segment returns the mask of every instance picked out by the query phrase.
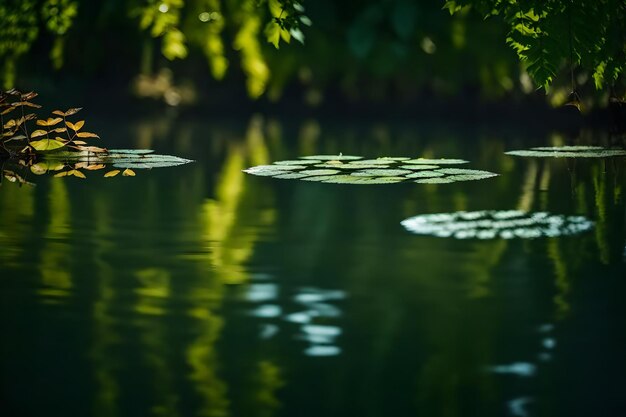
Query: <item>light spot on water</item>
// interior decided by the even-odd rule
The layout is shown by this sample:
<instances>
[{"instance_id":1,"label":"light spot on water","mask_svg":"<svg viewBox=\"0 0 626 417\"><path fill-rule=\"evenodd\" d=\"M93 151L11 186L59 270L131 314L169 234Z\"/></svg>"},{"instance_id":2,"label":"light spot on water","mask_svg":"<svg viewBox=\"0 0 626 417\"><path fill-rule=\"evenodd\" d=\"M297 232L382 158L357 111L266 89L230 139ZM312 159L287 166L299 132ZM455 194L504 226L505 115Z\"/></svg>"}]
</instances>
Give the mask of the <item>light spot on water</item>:
<instances>
[{"instance_id":1,"label":"light spot on water","mask_svg":"<svg viewBox=\"0 0 626 417\"><path fill-rule=\"evenodd\" d=\"M296 313L293 313L286 316L285 319L286 320L290 322L295 323L305 324L310 322L311 320L311 315L306 312L300 312Z\"/></svg>"},{"instance_id":2,"label":"light spot on water","mask_svg":"<svg viewBox=\"0 0 626 417\"><path fill-rule=\"evenodd\" d=\"M260 331L259 336L261 339L266 340L271 338L279 332L279 327L275 325L271 324L263 324Z\"/></svg>"},{"instance_id":3,"label":"light spot on water","mask_svg":"<svg viewBox=\"0 0 626 417\"><path fill-rule=\"evenodd\" d=\"M551 349L555 348L556 344L556 340L553 338L545 338L542 342L543 347L547 349Z\"/></svg>"},{"instance_id":4,"label":"light spot on water","mask_svg":"<svg viewBox=\"0 0 626 417\"><path fill-rule=\"evenodd\" d=\"M507 405L512 416L524 417L528 417L530 415L526 409L526 406L534 400L530 397L521 397L508 401Z\"/></svg>"},{"instance_id":5,"label":"light spot on water","mask_svg":"<svg viewBox=\"0 0 626 417\"><path fill-rule=\"evenodd\" d=\"M278 288L276 284L269 283L267 284L252 284L248 287L248 291L246 295L246 300L253 302L260 302L272 300L276 299L278 292Z\"/></svg>"},{"instance_id":6,"label":"light spot on water","mask_svg":"<svg viewBox=\"0 0 626 417\"><path fill-rule=\"evenodd\" d=\"M257 308L251 312L251 316L262 318L273 318L278 317L282 314L282 310L280 306L276 305L266 304L268 305L262 305Z\"/></svg>"},{"instance_id":7,"label":"light spot on water","mask_svg":"<svg viewBox=\"0 0 626 417\"><path fill-rule=\"evenodd\" d=\"M318 357L323 356L335 356L340 354L341 350L339 347L330 345L317 345L315 346L311 346L307 348L303 353L307 356L314 356Z\"/></svg>"},{"instance_id":8,"label":"light spot on water","mask_svg":"<svg viewBox=\"0 0 626 417\"><path fill-rule=\"evenodd\" d=\"M524 362L516 362L511 364L505 365L500 365L489 367L488 370L494 373L503 374L510 374L522 377L530 377L535 375L537 369L535 364Z\"/></svg>"}]
</instances>

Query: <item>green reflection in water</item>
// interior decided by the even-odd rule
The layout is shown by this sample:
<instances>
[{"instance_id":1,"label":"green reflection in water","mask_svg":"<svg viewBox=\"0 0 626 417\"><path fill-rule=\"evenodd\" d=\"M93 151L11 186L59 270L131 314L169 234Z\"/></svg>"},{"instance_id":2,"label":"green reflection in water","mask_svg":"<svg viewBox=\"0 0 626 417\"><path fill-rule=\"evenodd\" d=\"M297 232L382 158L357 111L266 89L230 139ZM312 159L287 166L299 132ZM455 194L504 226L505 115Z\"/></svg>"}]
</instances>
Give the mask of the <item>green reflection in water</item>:
<instances>
[{"instance_id":1,"label":"green reflection in water","mask_svg":"<svg viewBox=\"0 0 626 417\"><path fill-rule=\"evenodd\" d=\"M398 140L411 135L378 126L371 135L385 139L375 143L357 129L339 134L312 120L299 127L297 144L286 143L288 127L254 117L242 134L225 129L209 131L208 162L181 168L177 177L152 172L130 184L104 183L84 188L71 181L48 179L34 189L5 184L0 191L1 284L26 276L21 291L43 306L52 326L71 325L88 333L87 363L92 385L90 412L100 417L130 415L136 410L148 415L229 417L242 408L257 416L295 413L287 393L333 393L336 409L364 411L381 415L394 397L401 408L430 415L464 416L469 400L488 417L501 407L500 381L476 368L496 361L503 330L516 327L500 316L509 308L505 291L511 274L538 276L520 285L518 302L544 319L571 320L587 265L612 265L621 260L624 238L624 170L616 165L585 162L516 160L503 155L500 141L483 138L473 160L478 166L504 173L490 184L408 187L389 193L344 188L339 192L312 184L277 186L244 175L242 168L306 154L326 153L456 155L470 153L461 140L437 134L435 139ZM276 281L281 288L317 282L346 292L355 301L342 306L341 355L334 357L332 373L310 358L290 356L303 350L300 341L278 335L257 350L258 334L228 295L233 284L245 288L254 273L268 268L277 271ZM404 235L398 221L414 214L490 208L554 211L585 215L597 221L597 234L579 238L539 240L530 244L505 241L475 242L436 241ZM243 344L243 367L233 366L227 350ZM311 387L309 383L316 371L330 374L328 387ZM532 290L534 285L549 289L546 306ZM146 122L143 140L152 143L159 139ZM390 375L406 386L387 388ZM245 374L233 382L232 367ZM65 342L72 352L80 351L71 340ZM344 398L359 398L355 405L344 404ZM285 311L291 300L280 299ZM352 385L370 390L365 395Z\"/></svg>"}]
</instances>

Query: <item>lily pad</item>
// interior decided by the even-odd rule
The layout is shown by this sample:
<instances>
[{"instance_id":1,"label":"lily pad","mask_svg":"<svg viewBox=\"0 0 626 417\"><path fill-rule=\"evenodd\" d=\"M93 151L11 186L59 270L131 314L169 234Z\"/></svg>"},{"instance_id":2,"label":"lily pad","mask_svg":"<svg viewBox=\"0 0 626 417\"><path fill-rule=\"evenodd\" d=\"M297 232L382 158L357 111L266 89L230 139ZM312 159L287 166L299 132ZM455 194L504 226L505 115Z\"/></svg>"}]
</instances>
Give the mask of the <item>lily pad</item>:
<instances>
[{"instance_id":1,"label":"lily pad","mask_svg":"<svg viewBox=\"0 0 626 417\"><path fill-rule=\"evenodd\" d=\"M358 160L350 162L348 163L351 165L389 165L395 163L396 161L392 159L380 158L376 159L370 159Z\"/></svg>"},{"instance_id":2,"label":"lily pad","mask_svg":"<svg viewBox=\"0 0 626 417\"><path fill-rule=\"evenodd\" d=\"M297 170L306 168L304 165L261 165L259 166L252 167L242 171L251 174L261 176L271 176L283 174L287 171Z\"/></svg>"},{"instance_id":3,"label":"lily pad","mask_svg":"<svg viewBox=\"0 0 626 417\"><path fill-rule=\"evenodd\" d=\"M597 146L562 146L558 147L537 147L526 150L517 150L505 152L505 154L513 156L530 157L566 158L601 158L626 156L626 150L605 148Z\"/></svg>"},{"instance_id":4,"label":"lily pad","mask_svg":"<svg viewBox=\"0 0 626 417\"><path fill-rule=\"evenodd\" d=\"M385 157L373 159L354 159L363 157L342 155L316 155L303 157L297 160L278 161L270 165L263 165L250 168L243 171L254 175L274 177L280 179L296 179L315 182L357 184L384 184L413 181L417 183L440 184L483 179L498 175L492 172L469 169L450 168L449 165L466 163L467 161L456 159L410 159L406 157Z\"/></svg>"},{"instance_id":5,"label":"lily pad","mask_svg":"<svg viewBox=\"0 0 626 417\"><path fill-rule=\"evenodd\" d=\"M426 178L418 179L414 181L415 183L426 184L446 184L455 182L455 181L448 178L440 177L436 178Z\"/></svg>"},{"instance_id":6,"label":"lily pad","mask_svg":"<svg viewBox=\"0 0 626 417\"><path fill-rule=\"evenodd\" d=\"M468 161L459 159L434 159L421 158L417 159L406 160L402 162L405 164L417 164L438 165L444 165L463 164L468 163Z\"/></svg>"},{"instance_id":7,"label":"lily pad","mask_svg":"<svg viewBox=\"0 0 626 417\"><path fill-rule=\"evenodd\" d=\"M342 155L314 155L312 156L307 156L301 157L301 159L310 160L328 160L326 161L335 160L339 161L358 160L364 158L360 156Z\"/></svg>"},{"instance_id":8,"label":"lily pad","mask_svg":"<svg viewBox=\"0 0 626 417\"><path fill-rule=\"evenodd\" d=\"M318 164L322 162L319 160L300 159L302 160L292 160L278 161L273 164L280 165L309 165Z\"/></svg>"},{"instance_id":9,"label":"lily pad","mask_svg":"<svg viewBox=\"0 0 626 417\"><path fill-rule=\"evenodd\" d=\"M545 212L526 212L514 210L504 211L496 211L488 210L483 211L428 214L411 217L401 222L402 226L412 233L440 237L447 237L459 239L488 239L503 238L501 239L551 237L573 235L588 231L593 228L593 222L582 216L568 216L552 214Z\"/></svg>"},{"instance_id":10,"label":"lily pad","mask_svg":"<svg viewBox=\"0 0 626 417\"><path fill-rule=\"evenodd\" d=\"M431 170L441 168L437 165L417 164L413 164L411 165L402 165L398 167L401 169L406 169L414 171L419 170Z\"/></svg>"},{"instance_id":11,"label":"lily pad","mask_svg":"<svg viewBox=\"0 0 626 417\"><path fill-rule=\"evenodd\" d=\"M410 174L406 175L407 178L430 178L441 177L445 176L445 174L441 172L435 171L418 171Z\"/></svg>"},{"instance_id":12,"label":"lily pad","mask_svg":"<svg viewBox=\"0 0 626 417\"><path fill-rule=\"evenodd\" d=\"M351 174L352 176L375 177L399 177L404 176L411 173L411 171L399 169L365 169L367 170L358 171Z\"/></svg>"}]
</instances>

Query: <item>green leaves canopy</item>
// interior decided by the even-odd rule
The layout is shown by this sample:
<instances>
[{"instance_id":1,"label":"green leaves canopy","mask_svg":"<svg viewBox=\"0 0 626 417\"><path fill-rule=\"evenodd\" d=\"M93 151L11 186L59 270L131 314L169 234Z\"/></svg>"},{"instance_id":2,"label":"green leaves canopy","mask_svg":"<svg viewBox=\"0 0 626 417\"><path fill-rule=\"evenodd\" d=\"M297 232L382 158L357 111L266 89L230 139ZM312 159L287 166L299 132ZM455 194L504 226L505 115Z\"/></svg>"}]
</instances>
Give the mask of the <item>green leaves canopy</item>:
<instances>
[{"instance_id":1,"label":"green leaves canopy","mask_svg":"<svg viewBox=\"0 0 626 417\"><path fill-rule=\"evenodd\" d=\"M472 7L486 18L493 16L497 16L505 20L509 26L509 30L506 41L515 51L534 81L548 90L561 68L568 62L573 66L578 65L591 72L597 89L613 85L626 68L626 3L622 0L511 0L507 1L493 0L448 0L443 7L453 14L467 8Z\"/></svg>"}]
</instances>

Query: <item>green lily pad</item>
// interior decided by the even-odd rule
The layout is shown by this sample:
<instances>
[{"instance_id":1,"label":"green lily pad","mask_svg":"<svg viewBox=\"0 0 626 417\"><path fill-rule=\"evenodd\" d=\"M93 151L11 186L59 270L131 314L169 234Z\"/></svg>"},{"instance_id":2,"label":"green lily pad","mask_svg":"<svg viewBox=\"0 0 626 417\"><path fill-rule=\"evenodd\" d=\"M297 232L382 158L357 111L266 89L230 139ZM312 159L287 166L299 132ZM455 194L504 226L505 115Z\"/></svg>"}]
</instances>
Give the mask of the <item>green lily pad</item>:
<instances>
[{"instance_id":1,"label":"green lily pad","mask_svg":"<svg viewBox=\"0 0 626 417\"><path fill-rule=\"evenodd\" d=\"M296 179L315 182L355 184L385 184L409 181L428 184L440 184L483 179L498 175L490 172L470 169L449 168L444 166L466 163L467 161L456 159L411 159L404 157L385 157L373 159L354 159L362 157L343 155L317 155L307 156L297 160L278 161L271 165L263 165L246 169L244 172L255 175L274 177L280 179Z\"/></svg>"},{"instance_id":2,"label":"green lily pad","mask_svg":"<svg viewBox=\"0 0 626 417\"><path fill-rule=\"evenodd\" d=\"M440 168L441 167L437 165L417 164L414 164L410 165L402 165L398 167L401 169L406 169L414 171L419 170L432 170Z\"/></svg>"},{"instance_id":3,"label":"green lily pad","mask_svg":"<svg viewBox=\"0 0 626 417\"><path fill-rule=\"evenodd\" d=\"M312 156L305 156L300 158L300 159L311 160L325 160L329 161L334 160L339 161L358 160L364 158L360 156L342 155L314 155Z\"/></svg>"},{"instance_id":4,"label":"green lily pad","mask_svg":"<svg viewBox=\"0 0 626 417\"><path fill-rule=\"evenodd\" d=\"M488 210L484 211L425 214L412 217L400 222L410 233L440 237L447 237L459 239L499 239L552 237L572 235L590 231L593 227L593 222L581 216L566 216L540 212L529 213L517 210L499 211Z\"/></svg>"},{"instance_id":5,"label":"green lily pad","mask_svg":"<svg viewBox=\"0 0 626 417\"><path fill-rule=\"evenodd\" d=\"M413 178L428 178L443 177L445 174L441 172L435 171L419 171L406 175L407 178L415 179Z\"/></svg>"},{"instance_id":6,"label":"green lily pad","mask_svg":"<svg viewBox=\"0 0 626 417\"><path fill-rule=\"evenodd\" d=\"M367 165L363 164L363 165L347 163L345 164L331 164L327 163L325 164L321 164L315 165L315 167L322 168L329 168L345 170L354 170L373 169L377 169L381 167L380 165Z\"/></svg>"},{"instance_id":7,"label":"green lily pad","mask_svg":"<svg viewBox=\"0 0 626 417\"><path fill-rule=\"evenodd\" d=\"M425 178L417 179L414 181L415 183L426 184L443 184L454 183L455 181L451 179L443 177L437 177L435 178Z\"/></svg>"},{"instance_id":8,"label":"green lily pad","mask_svg":"<svg viewBox=\"0 0 626 417\"><path fill-rule=\"evenodd\" d=\"M299 160L287 160L274 162L275 165L310 165L322 163L321 162L320 160L306 159L301 159Z\"/></svg>"},{"instance_id":9,"label":"green lily pad","mask_svg":"<svg viewBox=\"0 0 626 417\"><path fill-rule=\"evenodd\" d=\"M362 164L369 165L389 165L395 163L396 161L392 159L379 158L377 159L368 159L360 160L349 162L350 165L364 165Z\"/></svg>"},{"instance_id":10,"label":"green lily pad","mask_svg":"<svg viewBox=\"0 0 626 417\"><path fill-rule=\"evenodd\" d=\"M291 172L274 176L274 178L285 179L304 179L305 177L320 176L326 176L335 175L341 172L337 170L327 169L319 169L317 170L308 170L296 172Z\"/></svg>"},{"instance_id":11,"label":"green lily pad","mask_svg":"<svg viewBox=\"0 0 626 417\"><path fill-rule=\"evenodd\" d=\"M434 159L421 158L417 159L406 160L402 162L405 164L417 164L438 165L442 165L463 164L468 163L468 161L459 159Z\"/></svg>"},{"instance_id":12,"label":"green lily pad","mask_svg":"<svg viewBox=\"0 0 626 417\"><path fill-rule=\"evenodd\" d=\"M505 154L513 156L528 157L567 158L601 158L626 156L626 150L605 148L596 146L562 146L558 147L537 147L526 150L517 150L505 152Z\"/></svg>"},{"instance_id":13,"label":"green lily pad","mask_svg":"<svg viewBox=\"0 0 626 417\"><path fill-rule=\"evenodd\" d=\"M365 169L367 170L358 171L351 174L352 176L375 177L399 177L404 176L411 173L411 171L398 169Z\"/></svg>"},{"instance_id":14,"label":"green lily pad","mask_svg":"<svg viewBox=\"0 0 626 417\"><path fill-rule=\"evenodd\" d=\"M271 176L278 175L286 173L285 171L290 171L302 169L307 168L303 165L261 165L257 166L243 170L244 172L255 175L264 176Z\"/></svg>"}]
</instances>

